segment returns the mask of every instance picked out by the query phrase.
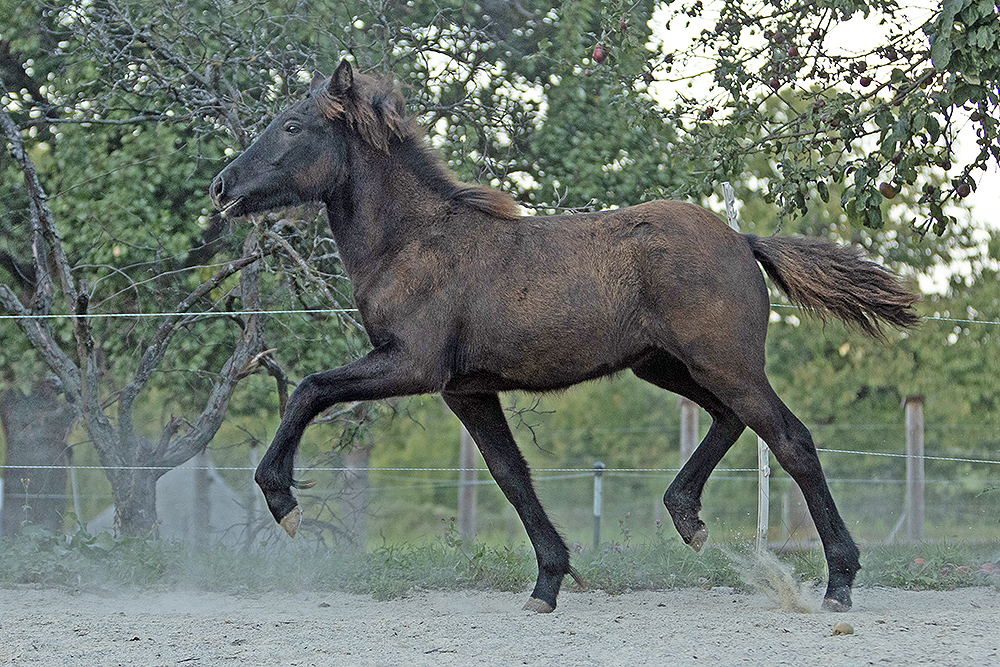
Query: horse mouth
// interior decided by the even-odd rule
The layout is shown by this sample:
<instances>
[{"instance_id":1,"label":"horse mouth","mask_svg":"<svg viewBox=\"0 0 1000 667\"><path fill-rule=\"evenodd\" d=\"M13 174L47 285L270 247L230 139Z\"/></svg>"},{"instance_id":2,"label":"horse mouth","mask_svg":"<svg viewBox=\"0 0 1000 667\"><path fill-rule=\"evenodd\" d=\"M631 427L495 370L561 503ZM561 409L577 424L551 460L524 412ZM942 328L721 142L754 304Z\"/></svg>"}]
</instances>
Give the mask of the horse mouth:
<instances>
[{"instance_id":1,"label":"horse mouth","mask_svg":"<svg viewBox=\"0 0 1000 667\"><path fill-rule=\"evenodd\" d=\"M233 210L237 208L243 201L244 197L240 196L233 200L220 207L220 215L225 218L231 215Z\"/></svg>"}]
</instances>

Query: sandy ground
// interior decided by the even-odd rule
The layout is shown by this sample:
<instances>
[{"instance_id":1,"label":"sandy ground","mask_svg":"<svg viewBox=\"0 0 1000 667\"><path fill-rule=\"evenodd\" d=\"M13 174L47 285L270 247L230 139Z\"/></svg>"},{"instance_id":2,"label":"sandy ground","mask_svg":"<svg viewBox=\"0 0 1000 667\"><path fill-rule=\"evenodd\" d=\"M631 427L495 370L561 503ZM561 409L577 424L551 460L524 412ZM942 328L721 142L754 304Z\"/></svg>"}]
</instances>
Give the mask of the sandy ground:
<instances>
[{"instance_id":1,"label":"sandy ground","mask_svg":"<svg viewBox=\"0 0 1000 667\"><path fill-rule=\"evenodd\" d=\"M539 615L519 610L527 595L489 592L416 592L396 601L380 602L365 596L335 593L251 597L199 592L75 594L55 589L0 589L0 665L158 666L163 665L311 665L392 666L629 665L787 665L860 666L932 665L974 667L1000 665L1000 592L978 587L946 592L913 592L890 589L856 589L854 610L845 614L783 612L762 595L738 593L728 589L639 592L613 596L600 592L564 591L554 614ZM856 630L852 635L832 636L833 625L844 620Z\"/></svg>"}]
</instances>

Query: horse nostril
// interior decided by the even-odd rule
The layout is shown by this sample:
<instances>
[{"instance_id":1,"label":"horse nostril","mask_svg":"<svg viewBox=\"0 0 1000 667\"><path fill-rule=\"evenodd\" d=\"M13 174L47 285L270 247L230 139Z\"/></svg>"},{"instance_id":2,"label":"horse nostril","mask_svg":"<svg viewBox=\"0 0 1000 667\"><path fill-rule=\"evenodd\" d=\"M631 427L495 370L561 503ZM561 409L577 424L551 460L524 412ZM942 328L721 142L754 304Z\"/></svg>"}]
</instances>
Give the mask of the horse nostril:
<instances>
[{"instance_id":1,"label":"horse nostril","mask_svg":"<svg viewBox=\"0 0 1000 667\"><path fill-rule=\"evenodd\" d=\"M219 207L222 198L225 192L225 184L222 176L220 173L213 181L210 186L210 196L217 207Z\"/></svg>"}]
</instances>

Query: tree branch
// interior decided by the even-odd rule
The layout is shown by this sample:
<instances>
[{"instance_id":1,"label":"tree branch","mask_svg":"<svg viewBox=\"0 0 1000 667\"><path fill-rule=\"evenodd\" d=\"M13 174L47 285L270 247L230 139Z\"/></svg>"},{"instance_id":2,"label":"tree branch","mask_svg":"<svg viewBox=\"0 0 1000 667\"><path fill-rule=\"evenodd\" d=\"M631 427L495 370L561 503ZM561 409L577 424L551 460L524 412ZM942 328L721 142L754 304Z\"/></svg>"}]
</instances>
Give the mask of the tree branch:
<instances>
[{"instance_id":1,"label":"tree branch","mask_svg":"<svg viewBox=\"0 0 1000 667\"><path fill-rule=\"evenodd\" d=\"M65 392L76 397L81 396L81 386L80 371L74 363L62 350L53 338L45 320L32 317L35 313L30 313L7 284L0 284L0 303L9 313L22 317L16 321L41 359L62 381ZM80 405L80 401L70 401L75 405Z\"/></svg>"},{"instance_id":2,"label":"tree branch","mask_svg":"<svg viewBox=\"0 0 1000 667\"><path fill-rule=\"evenodd\" d=\"M33 236L32 242L35 259L36 283L36 299L35 308L44 307L46 315L51 312L52 282L47 259L46 244L51 249L62 285L62 289L68 303L74 303L77 296L69 262L62 248L60 237L54 223L51 211L46 202L47 196L40 183L34 164L25 148L17 126L6 112L0 109L0 124L11 146L10 153L20 165L31 204L31 212ZM49 301L47 306L36 302L39 297ZM0 89L5 89L5 84L0 80Z\"/></svg>"},{"instance_id":3,"label":"tree branch","mask_svg":"<svg viewBox=\"0 0 1000 667\"><path fill-rule=\"evenodd\" d=\"M160 464L170 467L179 465L206 447L221 425L231 398L237 384L243 376L242 372L264 349L264 325L268 316L261 314L250 314L247 319L243 334L234 352L224 365L216 380L204 410L190 427L166 449ZM257 234L252 232L245 243L241 260L248 260L240 274L240 289L243 309L253 311L260 309L259 281L263 254Z\"/></svg>"},{"instance_id":4,"label":"tree branch","mask_svg":"<svg viewBox=\"0 0 1000 667\"><path fill-rule=\"evenodd\" d=\"M134 433L131 417L132 406L136 397L144 387L162 359L185 314L199 299L223 283L226 279L262 258L264 253L258 248L254 254L249 256L245 255L227 265L195 290L175 308L175 312L165 317L151 343L147 346L135 375L130 383L122 389L119 399L119 429L123 436L133 437Z\"/></svg>"}]
</instances>

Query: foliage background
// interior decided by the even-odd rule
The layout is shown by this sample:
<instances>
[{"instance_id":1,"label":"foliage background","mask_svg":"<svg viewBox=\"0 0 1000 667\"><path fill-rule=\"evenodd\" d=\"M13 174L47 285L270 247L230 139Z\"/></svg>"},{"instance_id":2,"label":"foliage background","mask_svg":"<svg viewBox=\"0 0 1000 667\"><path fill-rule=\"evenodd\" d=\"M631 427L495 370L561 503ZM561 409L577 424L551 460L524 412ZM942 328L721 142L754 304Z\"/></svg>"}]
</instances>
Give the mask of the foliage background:
<instances>
[{"instance_id":1,"label":"foliage background","mask_svg":"<svg viewBox=\"0 0 1000 667\"><path fill-rule=\"evenodd\" d=\"M970 216L958 189L976 185L976 171L997 157L997 76L996 2L942 2L923 24L902 21L907 9L894 2L772 3L579 0L568 2L294 2L186 0L25 3L0 0L0 73L6 86L3 106L16 118L41 174L78 279L88 281L103 312L160 313L211 274L212 266L236 256L249 229L214 218L205 190L212 177L286 103L302 94L312 69L329 72L345 56L365 70L393 71L435 144L462 177L511 190L530 213L631 204L659 196L688 198L718 208L717 185L724 179L736 183L744 232L815 234L859 245L915 282L961 260L967 269L920 306L928 316L1000 322L997 237ZM914 393L927 396L928 452L995 458L998 443L997 326L935 320L882 346L776 307L768 347L772 382L795 413L813 428L819 447L898 452L902 446L901 399ZM590 467L595 459L622 469L676 466L678 422L675 400L627 375L541 398L536 410L514 416L520 440L534 468ZM371 439L373 467L456 467L458 424L437 398L425 397L345 413L309 431L302 447L302 465L340 465L345 447ZM263 288L272 309L349 307L351 294L319 212L307 208L257 220L258 228L281 221L282 248L269 260ZM242 323L232 318L198 321L179 336L140 403L136 419L150 438L205 398L212 368L227 354ZM364 353L364 335L347 317L313 313L273 316L267 327L275 358L292 381ZM454 508L455 488L395 472L371 479L386 494L375 504L371 542L435 534ZM257 374L243 381L211 449L216 465L246 466L249 447L268 442L279 421L273 379ZM953 482L933 486L943 537L970 525L997 530L996 494L975 495L997 480L991 466L934 463L928 473ZM19 174L5 152L0 164L0 278L15 285L29 248L27 204ZM110 405L157 323L138 318L96 323ZM834 485L854 528L872 525L872 537L890 530L901 508L899 485ZM670 473L609 481L609 513L651 530ZM719 479L709 486L705 509L717 524L752 531L753 485ZM541 494L574 540L589 531L589 480L540 484ZM840 56L824 37L841 20L868 13L887 18L886 40L855 57ZM0 353L3 383L26 388L46 371L15 326L4 320ZM898 478L901 464L891 459L823 455L831 478ZM480 518L484 539L521 539L496 489L482 487ZM100 510L108 489L99 471L81 471L85 520ZM654 40L654 21L707 26L688 44ZM952 149L959 124L973 123L981 153L962 165ZM746 435L721 466L749 468L755 449ZM78 464L98 464L80 429L71 437ZM704 93L684 91L693 67L713 81ZM70 346L70 324L56 321L54 328ZM653 97L665 85L682 91L677 98ZM245 473L225 472L233 486L246 486ZM506 404L531 407L532 397L509 396ZM306 258L316 272L301 273L296 257ZM879 184L888 182L899 194L885 198ZM599 42L609 55L599 63L593 52ZM396 496L393 486L424 486Z\"/></svg>"}]
</instances>

